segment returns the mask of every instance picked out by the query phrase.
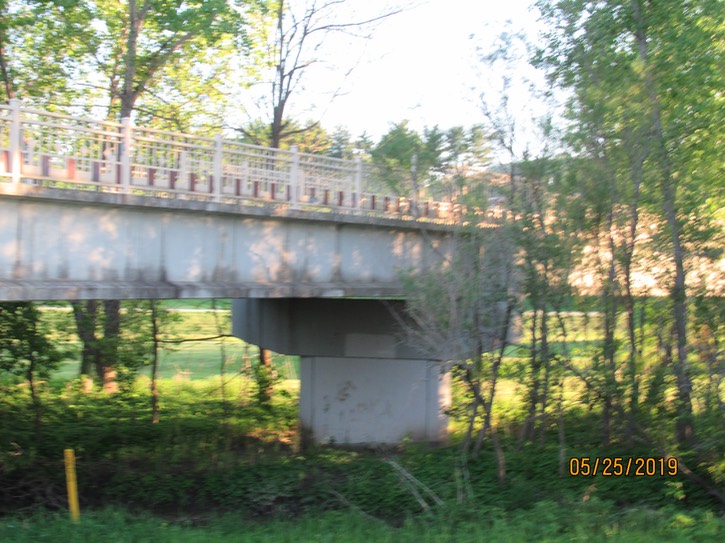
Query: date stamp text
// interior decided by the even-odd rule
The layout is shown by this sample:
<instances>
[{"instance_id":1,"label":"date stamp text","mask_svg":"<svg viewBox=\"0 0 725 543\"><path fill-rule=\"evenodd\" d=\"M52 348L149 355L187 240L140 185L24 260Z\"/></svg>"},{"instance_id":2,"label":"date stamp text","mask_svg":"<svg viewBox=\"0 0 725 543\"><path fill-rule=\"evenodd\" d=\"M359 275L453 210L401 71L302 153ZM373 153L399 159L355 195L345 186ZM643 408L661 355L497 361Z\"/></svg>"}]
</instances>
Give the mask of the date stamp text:
<instances>
[{"instance_id":1,"label":"date stamp text","mask_svg":"<svg viewBox=\"0 0 725 543\"><path fill-rule=\"evenodd\" d=\"M568 471L570 476L588 477L600 475L607 477L632 476L637 477L670 476L676 476L678 472L678 460L674 457L573 457L569 460Z\"/></svg>"}]
</instances>

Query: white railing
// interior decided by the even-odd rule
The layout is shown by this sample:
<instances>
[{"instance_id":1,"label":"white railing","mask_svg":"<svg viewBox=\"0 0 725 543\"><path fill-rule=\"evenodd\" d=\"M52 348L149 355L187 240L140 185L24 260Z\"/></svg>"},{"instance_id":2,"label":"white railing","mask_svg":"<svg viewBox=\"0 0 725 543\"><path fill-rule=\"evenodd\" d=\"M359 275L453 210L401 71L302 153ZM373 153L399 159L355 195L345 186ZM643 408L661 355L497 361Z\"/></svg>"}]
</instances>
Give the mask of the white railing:
<instances>
[{"instance_id":1,"label":"white railing","mask_svg":"<svg viewBox=\"0 0 725 543\"><path fill-rule=\"evenodd\" d=\"M152 197L212 201L236 204L380 216L409 220L426 220L449 223L460 220L462 208L450 202L414 202L408 197L375 191L374 169L360 159L346 160L298 152L296 148L284 150L240 143L221 138L208 138L133 126L127 118L120 123L93 120L22 107L18 100L11 100L9 105L0 105L0 183L30 184L76 190L128 193Z\"/></svg>"}]
</instances>

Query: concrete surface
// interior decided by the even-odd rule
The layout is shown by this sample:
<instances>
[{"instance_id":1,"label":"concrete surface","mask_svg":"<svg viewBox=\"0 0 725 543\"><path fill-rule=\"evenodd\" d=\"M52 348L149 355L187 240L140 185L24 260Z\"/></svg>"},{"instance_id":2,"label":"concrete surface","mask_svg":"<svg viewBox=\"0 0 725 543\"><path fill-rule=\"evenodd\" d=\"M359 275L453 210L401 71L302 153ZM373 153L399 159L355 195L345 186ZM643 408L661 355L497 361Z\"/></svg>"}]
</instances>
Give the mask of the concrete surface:
<instances>
[{"instance_id":1,"label":"concrete surface","mask_svg":"<svg viewBox=\"0 0 725 543\"><path fill-rule=\"evenodd\" d=\"M21 186L25 194L9 196L0 193L0 300L17 300L251 297L395 297L403 294L399 279L400 270L422 269L447 252L449 232L432 224L424 235L416 223L292 210L282 212L220 203L155 199L123 195Z\"/></svg>"},{"instance_id":2,"label":"concrete surface","mask_svg":"<svg viewBox=\"0 0 725 543\"><path fill-rule=\"evenodd\" d=\"M441 372L441 366L407 344L394 312L401 315L405 302L361 299L260 299L256 300L234 300L233 305L233 334L245 340L276 352L301 356L300 422L307 440L316 443L347 445L396 444L406 438L419 442L440 443L446 441L448 419L443 410L450 404L450 376Z\"/></svg>"}]
</instances>

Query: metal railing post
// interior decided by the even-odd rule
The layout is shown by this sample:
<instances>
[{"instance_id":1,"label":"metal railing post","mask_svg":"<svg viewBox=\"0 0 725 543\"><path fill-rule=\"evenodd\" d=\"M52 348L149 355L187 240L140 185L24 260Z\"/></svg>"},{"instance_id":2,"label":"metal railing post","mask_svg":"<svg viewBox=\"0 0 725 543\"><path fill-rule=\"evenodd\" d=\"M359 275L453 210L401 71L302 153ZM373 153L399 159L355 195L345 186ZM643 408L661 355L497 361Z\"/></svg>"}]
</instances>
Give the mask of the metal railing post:
<instances>
[{"instance_id":1,"label":"metal railing post","mask_svg":"<svg viewBox=\"0 0 725 543\"><path fill-rule=\"evenodd\" d=\"M410 214L417 218L418 214L418 207L417 205L419 189L418 182L418 155L419 154L415 153L412 158L411 169L412 183L410 205Z\"/></svg>"},{"instance_id":2,"label":"metal railing post","mask_svg":"<svg viewBox=\"0 0 725 543\"><path fill-rule=\"evenodd\" d=\"M10 166L11 178L14 185L20 184L22 171L22 140L21 117L21 103L19 99L13 98L8 102L11 108L10 117L9 150Z\"/></svg>"},{"instance_id":3,"label":"metal railing post","mask_svg":"<svg viewBox=\"0 0 725 543\"><path fill-rule=\"evenodd\" d=\"M120 160L121 164L121 180L122 190L125 194L129 192L131 184L131 159L132 131L131 120L128 116L121 119L122 131L122 143Z\"/></svg>"},{"instance_id":4,"label":"metal railing post","mask_svg":"<svg viewBox=\"0 0 725 543\"><path fill-rule=\"evenodd\" d=\"M362 209L362 186L363 168L362 157L358 155L355 158L355 209Z\"/></svg>"},{"instance_id":5,"label":"metal railing post","mask_svg":"<svg viewBox=\"0 0 725 543\"><path fill-rule=\"evenodd\" d=\"M301 199L304 189L302 179L299 173L299 147L295 145L290 147L291 154L290 175L289 184L290 182L292 205L297 206Z\"/></svg>"},{"instance_id":6,"label":"metal railing post","mask_svg":"<svg viewBox=\"0 0 725 543\"><path fill-rule=\"evenodd\" d=\"M185 187L188 182L187 161L187 151L179 151L179 160L178 173L179 182L182 188Z\"/></svg>"},{"instance_id":7,"label":"metal railing post","mask_svg":"<svg viewBox=\"0 0 725 543\"><path fill-rule=\"evenodd\" d=\"M213 201L220 201L222 192L223 161L223 141L222 134L218 133L215 139L215 146L213 170Z\"/></svg>"}]
</instances>

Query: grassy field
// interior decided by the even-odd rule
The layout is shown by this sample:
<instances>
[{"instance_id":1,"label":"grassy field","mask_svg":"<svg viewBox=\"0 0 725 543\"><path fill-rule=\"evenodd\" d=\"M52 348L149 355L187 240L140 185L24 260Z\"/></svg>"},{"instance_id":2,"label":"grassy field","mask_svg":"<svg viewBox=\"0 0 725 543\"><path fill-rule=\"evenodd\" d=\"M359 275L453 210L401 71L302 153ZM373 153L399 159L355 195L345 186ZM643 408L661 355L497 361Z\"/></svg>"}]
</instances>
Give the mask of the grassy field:
<instances>
[{"instance_id":1,"label":"grassy field","mask_svg":"<svg viewBox=\"0 0 725 543\"><path fill-rule=\"evenodd\" d=\"M237 338L203 339L231 333L231 300L164 300L161 306L174 312L178 321L174 323L172 332L165 335L167 341L184 340L181 344L165 343L160 356L159 377L185 380L199 380L219 375L223 365L225 374L243 373L258 356L257 346L249 345ZM591 358L591 352L602 335L597 327L600 314L567 314L567 326L571 331L567 340L568 354L575 360L585 361ZM46 306L49 314L56 313L56 319L60 319L59 329L68 331L58 341L72 347L75 355L65 361L53 375L55 380L64 381L78 377L80 345L75 334L75 328L68 304L59 303ZM510 346L506 353L506 363L503 370L505 376L515 377L518 372L517 366L526 362L528 352L524 346L528 339L529 332L525 329L518 345ZM299 379L299 357L279 355L273 359L277 370L284 379ZM563 354L563 338L553 333L549 345L552 352ZM502 382L502 393L505 397L511 388ZM141 369L140 375L149 375L149 369ZM201 341L189 341L196 338Z\"/></svg>"},{"instance_id":2,"label":"grassy field","mask_svg":"<svg viewBox=\"0 0 725 543\"><path fill-rule=\"evenodd\" d=\"M253 346L247 346L239 340L229 339L223 341L192 342L181 344L172 351L164 351L160 353L159 378L180 380L202 380L220 375L222 364L226 375L243 374L249 370L252 360L258 356L258 349ZM299 379L299 357L278 355L274 357L275 367L284 379ZM78 377L79 360L69 358L53 374L53 379L64 382ZM150 367L140 369L139 374L143 376L150 376ZM222 355L222 344L227 352Z\"/></svg>"},{"instance_id":3,"label":"grassy field","mask_svg":"<svg viewBox=\"0 0 725 543\"><path fill-rule=\"evenodd\" d=\"M163 306L176 314L178 321L173 324L173 331L165 336L166 341L183 340L183 343L165 343L160 355L159 377L181 380L201 380L220 375L223 364L224 373L230 375L248 373L251 363L258 357L258 348L233 337L217 339L203 339L230 333L231 327L230 300L219 300L214 308L211 300L169 300L163 302ZM48 313L58 313L56 319L63 319L60 328L69 332L58 340L72 348L76 356L67 359L53 374L53 380L66 382L77 377L80 363L78 356L80 345L74 333L74 325L68 307L61 306L53 310L48 309ZM276 355L273 361L283 379L297 380L299 375L299 358L294 356ZM140 370L140 375L150 375L150 368Z\"/></svg>"},{"instance_id":4,"label":"grassy field","mask_svg":"<svg viewBox=\"0 0 725 543\"><path fill-rule=\"evenodd\" d=\"M108 509L83 515L79 524L74 524L63 514L42 513L29 516L0 519L0 540L16 543L53 542L74 543L98 542L111 543L322 543L327 542L364 543L412 543L551 542L582 542L673 543L721 541L725 533L725 523L710 512L696 512L684 513L671 510L636 509L619 511L598 502L572 508L565 508L551 502L540 502L530 511L508 514L495 510L470 511L466 518L452 518L448 515L414 521L408 520L398 527L351 512L328 512L291 519L257 522L231 515L213 518L178 518L173 521L147 515L133 516L121 510Z\"/></svg>"}]
</instances>

